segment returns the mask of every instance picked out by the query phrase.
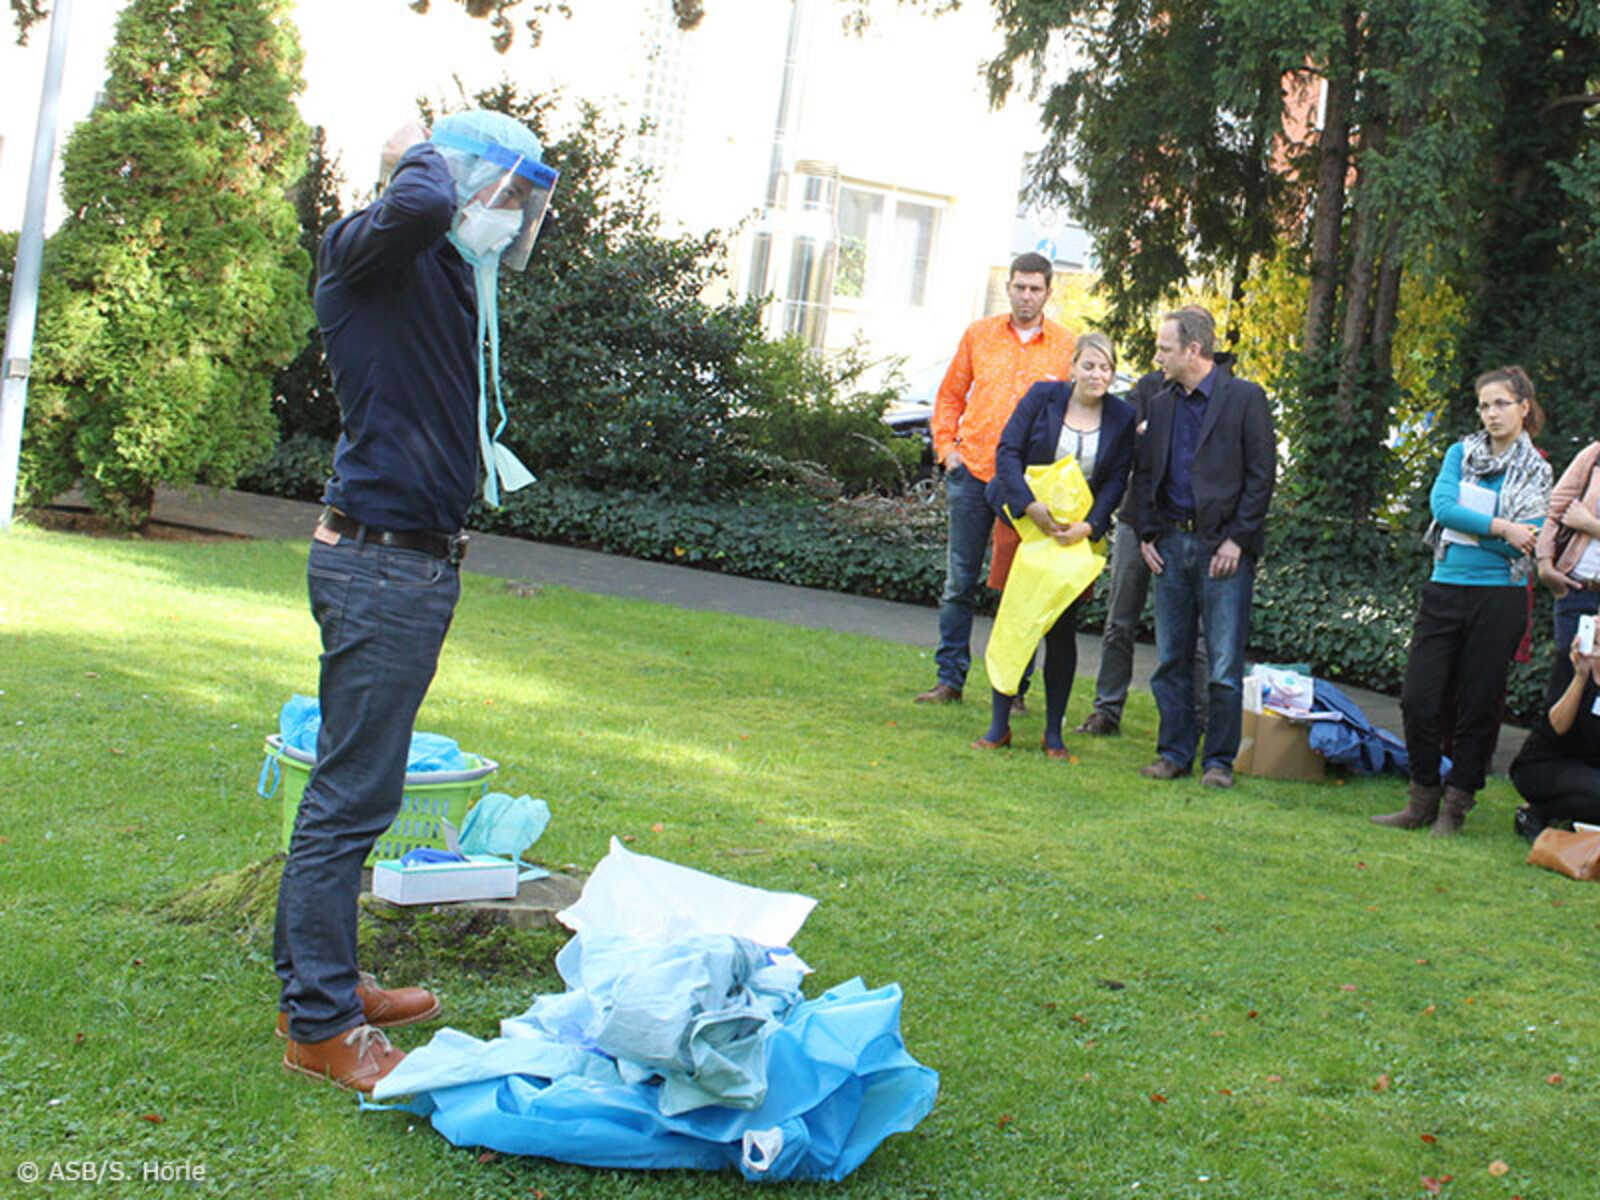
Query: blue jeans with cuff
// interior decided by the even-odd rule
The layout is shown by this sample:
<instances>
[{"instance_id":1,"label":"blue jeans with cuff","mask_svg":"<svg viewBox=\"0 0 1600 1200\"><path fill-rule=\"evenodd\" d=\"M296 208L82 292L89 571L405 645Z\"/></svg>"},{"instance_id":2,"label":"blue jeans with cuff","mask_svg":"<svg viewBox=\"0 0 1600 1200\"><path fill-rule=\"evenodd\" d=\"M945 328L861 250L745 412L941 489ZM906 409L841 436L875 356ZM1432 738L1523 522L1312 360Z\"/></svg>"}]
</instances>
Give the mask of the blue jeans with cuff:
<instances>
[{"instance_id":1,"label":"blue jeans with cuff","mask_svg":"<svg viewBox=\"0 0 1600 1200\"><path fill-rule=\"evenodd\" d=\"M963 465L946 471L945 486L949 525L946 577L939 610L939 646L936 653L937 681L959 690L963 689L971 660L971 634L974 612L983 585L982 572L995 515L986 498L986 483L972 475Z\"/></svg>"},{"instance_id":2,"label":"blue jeans with cuff","mask_svg":"<svg viewBox=\"0 0 1600 1200\"><path fill-rule=\"evenodd\" d=\"M301 1042L322 1041L363 1023L362 1005L357 995L357 916L363 860L400 810L413 723L433 677L460 591L458 567L419 551L385 547L343 536L336 545L313 540L308 567L310 602L323 642L319 690L322 719L315 764L298 811L279 892L274 940L274 965L282 984L280 1008L288 1013L291 1038Z\"/></svg>"},{"instance_id":3,"label":"blue jeans with cuff","mask_svg":"<svg viewBox=\"0 0 1600 1200\"><path fill-rule=\"evenodd\" d=\"M1209 575L1211 554L1197 533L1174 530L1163 535L1156 546L1164 561L1163 573L1154 577L1158 665L1150 682L1160 715L1157 753L1182 769L1190 769L1196 757L1199 738L1193 705L1196 643L1202 625L1209 656L1204 766L1230 768L1239 748L1242 719L1242 678L1253 592L1254 556L1242 552L1236 574L1217 580Z\"/></svg>"}]
</instances>

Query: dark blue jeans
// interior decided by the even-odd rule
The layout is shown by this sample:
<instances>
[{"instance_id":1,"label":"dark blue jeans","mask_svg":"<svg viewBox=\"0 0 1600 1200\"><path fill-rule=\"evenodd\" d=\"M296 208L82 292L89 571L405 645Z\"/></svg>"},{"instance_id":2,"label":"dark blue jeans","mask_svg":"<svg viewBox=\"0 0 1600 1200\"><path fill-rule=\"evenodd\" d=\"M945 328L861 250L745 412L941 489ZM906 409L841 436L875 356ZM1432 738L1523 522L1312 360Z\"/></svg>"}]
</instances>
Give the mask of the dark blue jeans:
<instances>
[{"instance_id":1,"label":"dark blue jeans","mask_svg":"<svg viewBox=\"0 0 1600 1200\"><path fill-rule=\"evenodd\" d=\"M1231 768L1240 741L1243 667L1253 591L1254 557L1247 552L1241 555L1237 572L1231 577L1216 580L1209 576L1210 555L1202 538L1195 534L1172 530L1161 538L1157 547L1165 563L1163 573L1154 579L1158 664L1150 683L1160 714L1157 752L1183 770L1193 766L1199 739L1193 701L1196 645L1202 624L1209 655L1206 732L1203 765Z\"/></svg>"},{"instance_id":2,"label":"dark blue jeans","mask_svg":"<svg viewBox=\"0 0 1600 1200\"><path fill-rule=\"evenodd\" d=\"M1133 673L1136 635L1147 597L1151 575L1141 556L1139 536L1130 524L1119 523L1114 536L1109 575L1110 580L1099 670L1097 676L1093 709L1115 724L1120 725ZM1195 710L1198 729L1203 733L1207 719L1209 660L1203 635L1197 638L1195 665Z\"/></svg>"},{"instance_id":3,"label":"dark blue jeans","mask_svg":"<svg viewBox=\"0 0 1600 1200\"><path fill-rule=\"evenodd\" d=\"M315 763L300 804L279 891L274 942L275 968L282 984L280 1007L289 1014L291 1038L305 1042L321 1041L362 1023L362 1007L357 995L357 910L363 861L401 806L410 740L417 713L433 677L460 590L457 567L417 551L388 548L342 538L337 546L313 541L308 566L310 601L323 643L319 691L322 719Z\"/></svg>"},{"instance_id":4,"label":"dark blue jeans","mask_svg":"<svg viewBox=\"0 0 1600 1200\"><path fill-rule=\"evenodd\" d=\"M995 515L985 496L985 483L960 466L946 472L945 486L949 526L946 576L939 612L940 643L936 653L937 681L959 690L964 688L971 661L970 641L975 607L983 585L982 570Z\"/></svg>"}]
</instances>

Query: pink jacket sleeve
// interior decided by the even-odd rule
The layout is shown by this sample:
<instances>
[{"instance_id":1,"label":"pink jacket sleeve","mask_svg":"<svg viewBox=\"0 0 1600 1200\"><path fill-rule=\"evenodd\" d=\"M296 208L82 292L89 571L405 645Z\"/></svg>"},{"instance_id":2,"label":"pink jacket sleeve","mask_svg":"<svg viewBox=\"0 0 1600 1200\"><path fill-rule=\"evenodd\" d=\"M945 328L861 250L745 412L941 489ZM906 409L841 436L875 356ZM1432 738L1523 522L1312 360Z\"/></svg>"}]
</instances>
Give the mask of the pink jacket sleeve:
<instances>
[{"instance_id":1,"label":"pink jacket sleeve","mask_svg":"<svg viewBox=\"0 0 1600 1200\"><path fill-rule=\"evenodd\" d=\"M1561 520L1569 505L1583 496L1596 465L1600 460L1600 441L1589 445L1576 456L1552 488L1546 519L1537 535L1535 557L1541 561L1553 559L1555 554L1555 540Z\"/></svg>"}]
</instances>

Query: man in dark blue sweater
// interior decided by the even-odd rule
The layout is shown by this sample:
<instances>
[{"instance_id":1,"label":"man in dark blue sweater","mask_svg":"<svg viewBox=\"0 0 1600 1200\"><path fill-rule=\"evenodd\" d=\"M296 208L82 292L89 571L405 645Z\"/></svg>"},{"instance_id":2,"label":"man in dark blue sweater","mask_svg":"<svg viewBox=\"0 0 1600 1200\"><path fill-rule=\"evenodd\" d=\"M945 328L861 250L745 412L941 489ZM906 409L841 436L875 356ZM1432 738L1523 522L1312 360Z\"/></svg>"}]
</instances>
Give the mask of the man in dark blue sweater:
<instances>
[{"instance_id":1,"label":"man in dark blue sweater","mask_svg":"<svg viewBox=\"0 0 1600 1200\"><path fill-rule=\"evenodd\" d=\"M444 119L432 136L416 122L401 129L384 149L389 181L376 202L330 227L319 250L315 308L341 408L343 428L308 562L310 600L322 637L318 756L300 805L279 893L274 951L281 988L278 1032L287 1039L284 1067L366 1092L402 1058L381 1029L430 1019L441 1011L437 998L421 988L383 989L356 966L357 905L363 860L400 809L413 723L433 676L457 600L464 525L481 461L500 460L480 391L483 334L500 261L525 263L555 175L540 163L540 142L519 123L500 114L472 113Z\"/></svg>"}]
</instances>

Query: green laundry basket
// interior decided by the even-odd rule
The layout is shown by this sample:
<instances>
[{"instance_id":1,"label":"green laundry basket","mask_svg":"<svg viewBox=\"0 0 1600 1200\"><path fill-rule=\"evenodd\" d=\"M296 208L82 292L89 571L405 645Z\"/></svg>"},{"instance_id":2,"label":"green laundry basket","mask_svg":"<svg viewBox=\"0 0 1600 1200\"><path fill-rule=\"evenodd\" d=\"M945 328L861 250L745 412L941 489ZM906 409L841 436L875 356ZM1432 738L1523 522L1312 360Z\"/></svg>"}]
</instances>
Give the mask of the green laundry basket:
<instances>
[{"instance_id":1,"label":"green laundry basket","mask_svg":"<svg viewBox=\"0 0 1600 1200\"><path fill-rule=\"evenodd\" d=\"M487 781L498 769L497 762L467 753L463 756L477 765L462 771L440 771L406 774L401 807L392 825L380 836L364 863L370 868L378 859L397 859L416 848L447 848L442 823L447 820L459 831L472 804L487 791ZM316 758L284 744L278 734L266 738L266 757L258 784L258 794L270 800L281 784L282 792L281 820L283 848L288 850L300 802Z\"/></svg>"}]
</instances>

